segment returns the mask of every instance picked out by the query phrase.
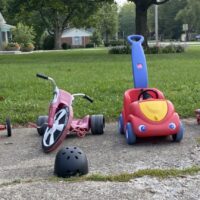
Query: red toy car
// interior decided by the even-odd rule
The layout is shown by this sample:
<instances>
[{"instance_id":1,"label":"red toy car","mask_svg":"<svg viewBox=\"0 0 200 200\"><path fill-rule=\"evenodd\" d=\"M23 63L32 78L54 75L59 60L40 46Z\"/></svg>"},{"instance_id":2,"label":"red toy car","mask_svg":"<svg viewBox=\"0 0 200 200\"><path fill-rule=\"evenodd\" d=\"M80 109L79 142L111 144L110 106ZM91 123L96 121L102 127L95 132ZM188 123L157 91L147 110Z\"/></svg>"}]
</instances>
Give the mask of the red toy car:
<instances>
[{"instance_id":1,"label":"red toy car","mask_svg":"<svg viewBox=\"0 0 200 200\"><path fill-rule=\"evenodd\" d=\"M126 139L128 144L134 144L137 137L163 136L172 135L173 141L179 142L183 139L184 129L182 124L177 113L176 113L173 105L170 101L166 100L162 92L155 88L148 88L148 78L146 61L143 49L141 44L144 40L144 37L139 35L132 35L127 38L129 42L132 46L132 68L134 84L134 88L126 91L124 95L124 99L122 112L119 118L119 132L122 134L126 133Z\"/></svg>"},{"instance_id":2,"label":"red toy car","mask_svg":"<svg viewBox=\"0 0 200 200\"><path fill-rule=\"evenodd\" d=\"M136 142L136 138L140 137L163 136L172 135L173 140L177 142L181 141L183 137L184 129L182 124L177 113L175 112L173 104L169 101L165 99L163 93L158 90L154 88L146 88L144 89L130 89L125 92L124 97L124 106L119 118L119 132L122 134L126 133L126 139L128 144L133 144Z\"/></svg>"}]
</instances>

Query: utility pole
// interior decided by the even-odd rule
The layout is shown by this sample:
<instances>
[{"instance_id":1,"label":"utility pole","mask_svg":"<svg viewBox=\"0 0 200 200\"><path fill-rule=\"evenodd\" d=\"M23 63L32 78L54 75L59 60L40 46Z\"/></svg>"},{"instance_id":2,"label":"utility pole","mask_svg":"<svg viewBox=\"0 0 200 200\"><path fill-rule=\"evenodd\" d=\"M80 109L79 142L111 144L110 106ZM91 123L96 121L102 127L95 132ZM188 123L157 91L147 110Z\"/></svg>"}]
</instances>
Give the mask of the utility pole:
<instances>
[{"instance_id":1,"label":"utility pole","mask_svg":"<svg viewBox=\"0 0 200 200\"><path fill-rule=\"evenodd\" d=\"M157 47L159 43L158 34L158 5L155 5L155 35L156 45Z\"/></svg>"}]
</instances>

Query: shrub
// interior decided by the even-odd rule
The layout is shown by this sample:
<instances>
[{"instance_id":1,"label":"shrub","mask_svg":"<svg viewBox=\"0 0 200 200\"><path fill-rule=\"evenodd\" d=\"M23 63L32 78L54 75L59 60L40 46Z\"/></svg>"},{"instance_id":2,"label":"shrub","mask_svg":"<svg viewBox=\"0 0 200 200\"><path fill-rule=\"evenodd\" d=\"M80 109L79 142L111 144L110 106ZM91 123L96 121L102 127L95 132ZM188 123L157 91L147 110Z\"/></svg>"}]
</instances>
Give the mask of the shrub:
<instances>
[{"instance_id":1,"label":"shrub","mask_svg":"<svg viewBox=\"0 0 200 200\"><path fill-rule=\"evenodd\" d=\"M108 42L104 42L104 46L107 47L111 46L110 45L110 43Z\"/></svg>"},{"instance_id":2,"label":"shrub","mask_svg":"<svg viewBox=\"0 0 200 200\"><path fill-rule=\"evenodd\" d=\"M21 51L25 52L29 52L34 50L34 45L31 43L24 43L26 44L22 44L21 47Z\"/></svg>"},{"instance_id":3,"label":"shrub","mask_svg":"<svg viewBox=\"0 0 200 200\"><path fill-rule=\"evenodd\" d=\"M13 41L14 41L20 44L20 45L22 44L33 43L34 41L35 36L35 32L32 26L28 26L23 24L24 23L18 23L16 27L17 28L12 29Z\"/></svg>"},{"instance_id":4,"label":"shrub","mask_svg":"<svg viewBox=\"0 0 200 200\"><path fill-rule=\"evenodd\" d=\"M62 43L62 49L71 49L71 45L70 45L66 43Z\"/></svg>"},{"instance_id":5,"label":"shrub","mask_svg":"<svg viewBox=\"0 0 200 200\"><path fill-rule=\"evenodd\" d=\"M162 53L181 53L185 51L185 50L184 46L178 45L170 45L166 46L161 49L162 51Z\"/></svg>"},{"instance_id":6,"label":"shrub","mask_svg":"<svg viewBox=\"0 0 200 200\"><path fill-rule=\"evenodd\" d=\"M120 46L124 46L124 40L110 40L109 42L105 42L104 45L106 47L113 46L111 47Z\"/></svg>"},{"instance_id":7,"label":"shrub","mask_svg":"<svg viewBox=\"0 0 200 200\"><path fill-rule=\"evenodd\" d=\"M160 47L156 46L151 46L153 47L149 47L143 51L147 54L156 54L160 53L161 49Z\"/></svg>"},{"instance_id":8,"label":"shrub","mask_svg":"<svg viewBox=\"0 0 200 200\"><path fill-rule=\"evenodd\" d=\"M177 45L176 48L176 53L181 53L185 51L185 50L184 46L180 45Z\"/></svg>"},{"instance_id":9,"label":"shrub","mask_svg":"<svg viewBox=\"0 0 200 200\"><path fill-rule=\"evenodd\" d=\"M88 43L87 45L86 43L86 48L94 48L94 46L95 48L94 43Z\"/></svg>"},{"instance_id":10,"label":"shrub","mask_svg":"<svg viewBox=\"0 0 200 200\"><path fill-rule=\"evenodd\" d=\"M112 54L127 54L131 53L131 49L130 46L126 45L127 46L116 46L109 49L109 53Z\"/></svg>"},{"instance_id":11,"label":"shrub","mask_svg":"<svg viewBox=\"0 0 200 200\"><path fill-rule=\"evenodd\" d=\"M120 46L124 45L124 41L122 40L111 40L109 43L110 46Z\"/></svg>"},{"instance_id":12,"label":"shrub","mask_svg":"<svg viewBox=\"0 0 200 200\"><path fill-rule=\"evenodd\" d=\"M146 49L144 49L145 54L151 54L168 53L181 53L185 51L185 50L184 46L178 45L169 45L164 47L162 46L153 46L149 47ZM131 49L129 45L125 45L127 46L118 46L110 48L109 51L110 54L127 54L131 53Z\"/></svg>"},{"instance_id":13,"label":"shrub","mask_svg":"<svg viewBox=\"0 0 200 200\"><path fill-rule=\"evenodd\" d=\"M50 50L54 49L54 37L53 37L49 35L45 37L43 44L43 49L46 50Z\"/></svg>"},{"instance_id":14,"label":"shrub","mask_svg":"<svg viewBox=\"0 0 200 200\"><path fill-rule=\"evenodd\" d=\"M18 43L10 42L12 43L8 43L5 47L5 50L10 51L19 51L20 49L20 45Z\"/></svg>"},{"instance_id":15,"label":"shrub","mask_svg":"<svg viewBox=\"0 0 200 200\"><path fill-rule=\"evenodd\" d=\"M162 53L175 53L176 52L175 49L174 45L168 45L163 48L162 49Z\"/></svg>"}]
</instances>

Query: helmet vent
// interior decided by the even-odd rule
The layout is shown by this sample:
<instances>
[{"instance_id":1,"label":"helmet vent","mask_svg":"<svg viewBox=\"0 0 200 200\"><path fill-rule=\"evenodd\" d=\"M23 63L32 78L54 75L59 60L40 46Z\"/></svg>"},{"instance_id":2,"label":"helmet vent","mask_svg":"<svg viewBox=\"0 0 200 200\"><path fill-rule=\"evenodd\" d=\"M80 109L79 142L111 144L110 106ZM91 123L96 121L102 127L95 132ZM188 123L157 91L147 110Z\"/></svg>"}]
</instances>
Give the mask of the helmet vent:
<instances>
[{"instance_id":1,"label":"helmet vent","mask_svg":"<svg viewBox=\"0 0 200 200\"><path fill-rule=\"evenodd\" d=\"M66 149L69 149L69 147L66 147Z\"/></svg>"},{"instance_id":2,"label":"helmet vent","mask_svg":"<svg viewBox=\"0 0 200 200\"><path fill-rule=\"evenodd\" d=\"M78 156L75 156L76 159L78 159Z\"/></svg>"},{"instance_id":3,"label":"helmet vent","mask_svg":"<svg viewBox=\"0 0 200 200\"><path fill-rule=\"evenodd\" d=\"M77 153L81 154L83 153L79 152Z\"/></svg>"},{"instance_id":4,"label":"helmet vent","mask_svg":"<svg viewBox=\"0 0 200 200\"><path fill-rule=\"evenodd\" d=\"M68 156L67 159L68 161L70 158L70 156Z\"/></svg>"},{"instance_id":5,"label":"helmet vent","mask_svg":"<svg viewBox=\"0 0 200 200\"><path fill-rule=\"evenodd\" d=\"M77 147L74 147L74 149L77 149Z\"/></svg>"},{"instance_id":6,"label":"helmet vent","mask_svg":"<svg viewBox=\"0 0 200 200\"><path fill-rule=\"evenodd\" d=\"M72 154L74 151L71 151Z\"/></svg>"}]
</instances>

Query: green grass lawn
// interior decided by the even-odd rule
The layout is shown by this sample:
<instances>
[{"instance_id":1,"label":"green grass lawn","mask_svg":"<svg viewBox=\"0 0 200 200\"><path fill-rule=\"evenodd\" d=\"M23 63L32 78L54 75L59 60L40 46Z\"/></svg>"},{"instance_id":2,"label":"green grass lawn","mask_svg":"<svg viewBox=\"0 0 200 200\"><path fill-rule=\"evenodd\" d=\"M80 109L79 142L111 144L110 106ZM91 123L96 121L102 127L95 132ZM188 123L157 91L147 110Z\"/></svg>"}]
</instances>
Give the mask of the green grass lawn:
<instances>
[{"instance_id":1,"label":"green grass lawn","mask_svg":"<svg viewBox=\"0 0 200 200\"><path fill-rule=\"evenodd\" d=\"M109 55L106 50L73 50L69 51L42 53L38 53L23 55L0 55L0 68L1 72L0 81L0 119L2 123L6 116L10 116L13 123L18 123L22 124L35 120L38 115L48 114L48 104L51 97L52 88L48 81L43 80L36 78L35 74L39 72L53 77L56 81L59 87L67 90L72 93L82 92L87 94L94 99L94 103L91 104L84 100L79 98L74 103L74 108L75 116L78 117L88 114L102 113L106 116L107 120L116 120L121 110L122 104L123 94L126 89L133 87L131 64L131 59L130 55ZM164 92L165 96L173 102L176 109L182 117L186 117L193 116L193 111L200 106L200 47L192 47L185 52L187 53L177 54L147 55L147 60L149 75L149 83L150 87L156 87Z\"/></svg>"}]
</instances>

